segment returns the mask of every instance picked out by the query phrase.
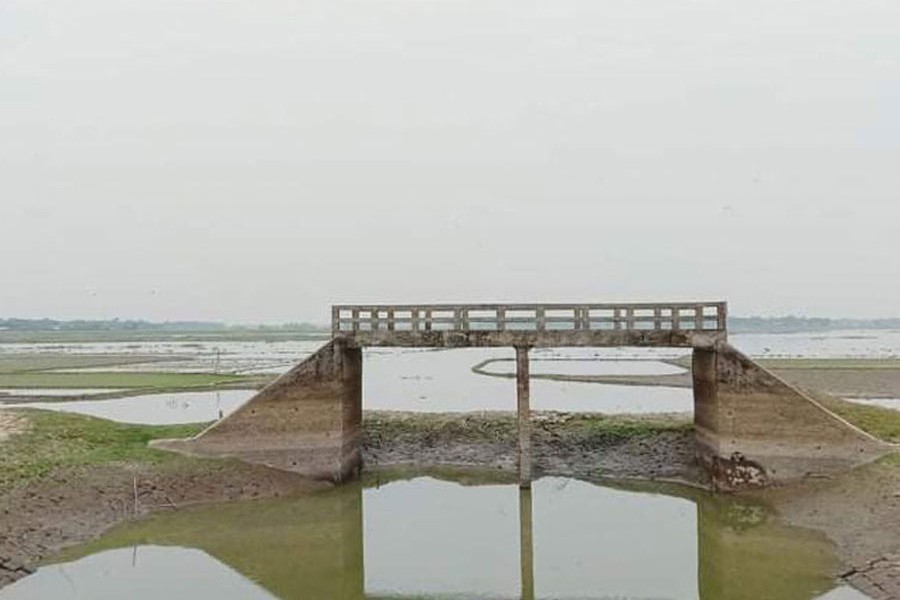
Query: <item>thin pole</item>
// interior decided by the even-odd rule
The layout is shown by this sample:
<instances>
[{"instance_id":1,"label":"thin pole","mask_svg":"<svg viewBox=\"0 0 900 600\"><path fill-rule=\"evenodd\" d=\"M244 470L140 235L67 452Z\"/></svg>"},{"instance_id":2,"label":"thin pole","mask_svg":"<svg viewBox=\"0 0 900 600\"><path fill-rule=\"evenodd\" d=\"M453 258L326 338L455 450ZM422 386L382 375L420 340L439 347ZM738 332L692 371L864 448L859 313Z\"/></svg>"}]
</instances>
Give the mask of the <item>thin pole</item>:
<instances>
[{"instance_id":1,"label":"thin pole","mask_svg":"<svg viewBox=\"0 0 900 600\"><path fill-rule=\"evenodd\" d=\"M521 488L527 489L531 487L532 473L531 413L530 406L530 399L528 347L516 346L517 383L518 448L519 484Z\"/></svg>"}]
</instances>

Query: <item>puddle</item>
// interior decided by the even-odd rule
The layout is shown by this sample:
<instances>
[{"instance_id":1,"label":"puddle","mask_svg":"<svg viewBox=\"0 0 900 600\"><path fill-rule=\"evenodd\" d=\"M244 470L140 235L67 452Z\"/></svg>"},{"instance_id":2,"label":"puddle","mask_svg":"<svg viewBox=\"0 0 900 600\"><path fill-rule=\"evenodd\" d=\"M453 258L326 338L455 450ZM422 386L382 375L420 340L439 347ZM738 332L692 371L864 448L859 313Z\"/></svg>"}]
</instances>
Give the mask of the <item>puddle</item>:
<instances>
[{"instance_id":1,"label":"puddle","mask_svg":"<svg viewBox=\"0 0 900 600\"><path fill-rule=\"evenodd\" d=\"M877 406L900 411L900 398L869 398L865 399L859 398L846 398L847 401L859 404Z\"/></svg>"},{"instance_id":2,"label":"puddle","mask_svg":"<svg viewBox=\"0 0 900 600\"><path fill-rule=\"evenodd\" d=\"M61 412L68 412L98 417L118 422L136 424L161 425L216 421L222 415L228 415L256 393L256 390L226 390L224 391L177 393L144 395L105 400L37 402L3 405L11 408L18 407L43 409Z\"/></svg>"},{"instance_id":3,"label":"puddle","mask_svg":"<svg viewBox=\"0 0 900 600\"><path fill-rule=\"evenodd\" d=\"M378 487L352 484L304 498L219 505L155 514L142 521L116 528L96 541L67 553L34 574L0 591L0 600L89 598L96 599L186 597L196 599L234 598L333 599L417 598L421 599L530 598L563 599L653 598L723 600L860 599L835 585L830 574L836 565L830 544L822 536L776 524L764 507L737 498L683 490L665 492L644 486L619 489L559 477L536 481L532 492L521 492L515 484L496 483L495 475L469 475L458 481L419 476L405 480L382 480Z\"/></svg>"}]
</instances>

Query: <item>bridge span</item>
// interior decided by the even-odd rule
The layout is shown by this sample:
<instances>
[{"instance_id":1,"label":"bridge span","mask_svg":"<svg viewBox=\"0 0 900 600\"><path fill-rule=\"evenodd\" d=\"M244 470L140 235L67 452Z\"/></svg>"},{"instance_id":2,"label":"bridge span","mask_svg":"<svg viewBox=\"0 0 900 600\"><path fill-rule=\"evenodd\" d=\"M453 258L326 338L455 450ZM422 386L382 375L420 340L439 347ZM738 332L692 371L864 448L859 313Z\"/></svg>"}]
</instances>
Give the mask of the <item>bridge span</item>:
<instances>
[{"instance_id":1,"label":"bridge span","mask_svg":"<svg viewBox=\"0 0 900 600\"><path fill-rule=\"evenodd\" d=\"M332 306L332 339L318 351L261 391L238 410L192 439L157 441L154 446L195 455L218 457L229 456L338 482L357 475L361 467L363 347L512 347L516 350L519 478L521 487L530 487L532 472L529 349L537 347L617 347L626 346L691 348L693 352L694 420L697 457L718 489L753 487L846 468L875 459L887 450L884 444L835 415L810 396L779 379L728 344L726 302L695 302L691 303L346 305Z\"/></svg>"}]
</instances>

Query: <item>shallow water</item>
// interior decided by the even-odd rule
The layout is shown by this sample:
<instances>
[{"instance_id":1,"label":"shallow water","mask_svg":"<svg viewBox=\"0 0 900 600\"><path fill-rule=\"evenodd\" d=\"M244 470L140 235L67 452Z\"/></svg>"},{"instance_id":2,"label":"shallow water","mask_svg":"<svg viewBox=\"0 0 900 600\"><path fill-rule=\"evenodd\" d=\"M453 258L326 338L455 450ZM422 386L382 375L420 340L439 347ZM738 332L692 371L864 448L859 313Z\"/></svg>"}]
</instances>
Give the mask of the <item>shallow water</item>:
<instances>
[{"instance_id":1,"label":"shallow water","mask_svg":"<svg viewBox=\"0 0 900 600\"><path fill-rule=\"evenodd\" d=\"M103 400L37 402L2 405L11 408L19 407L42 409L60 412L68 412L98 417L118 422L137 424L160 425L207 422L215 420L232 412L255 394L256 390L225 390L221 391L155 394Z\"/></svg>"},{"instance_id":2,"label":"shallow water","mask_svg":"<svg viewBox=\"0 0 900 600\"><path fill-rule=\"evenodd\" d=\"M900 398L871 398L867 399L859 398L846 398L848 401L860 404L878 406L900 411Z\"/></svg>"},{"instance_id":3,"label":"shallow water","mask_svg":"<svg viewBox=\"0 0 900 600\"><path fill-rule=\"evenodd\" d=\"M428 412L459 412L483 410L515 410L515 388L512 380L473 373L471 367L487 359L502 359L506 361L487 365L493 373L511 372L513 350L504 348L472 348L447 350L395 349L367 349L364 356L364 407L368 409ZM122 366L121 371L156 370L282 373L311 354L325 342L308 340L291 342L154 342L78 344L0 344L1 353L33 352L112 353L156 354L185 360ZM689 412L693 409L691 389L645 386L622 386L534 379L531 386L533 409L612 413ZM829 357L886 357L900 355L900 331L842 331L810 334L733 334L731 342L747 353L757 356ZM566 348L533 350L531 370L539 374L659 374L680 372L678 368L658 361L685 355L684 349L654 348ZM147 400L147 411L132 398L117 404L97 403L96 407L74 402L66 407L105 417L143 423L170 422L176 416L204 421L216 418L220 407L225 415L235 407L230 398L221 401L209 396L182 409L172 408L172 395L140 397ZM160 421L148 412L150 407L161 407ZM64 407L46 406L58 411Z\"/></svg>"},{"instance_id":4,"label":"shallow water","mask_svg":"<svg viewBox=\"0 0 900 600\"><path fill-rule=\"evenodd\" d=\"M409 480L383 480L381 486L353 484L300 499L241 503L156 514L143 521L118 528L0 592L0 600L35 598L149 599L166 597L263 599L462 598L658 598L720 600L813 599L836 588L829 573L836 567L829 543L821 536L777 525L763 505L691 490L619 489L562 478L546 478L535 482L533 492L520 492L518 486L471 473L456 481L419 476ZM833 598L852 598L835 589Z\"/></svg>"},{"instance_id":5,"label":"shallow water","mask_svg":"<svg viewBox=\"0 0 900 600\"><path fill-rule=\"evenodd\" d=\"M584 359L564 359L560 358L548 359L532 358L529 362L530 373L534 375L595 376L629 376L672 375L686 373L685 369L660 361L632 359L610 360ZM502 360L485 364L481 369L485 373L505 375L515 375L515 360Z\"/></svg>"},{"instance_id":6,"label":"shallow water","mask_svg":"<svg viewBox=\"0 0 900 600\"><path fill-rule=\"evenodd\" d=\"M471 370L474 365L492 358L512 359L512 349L466 348L462 349L429 351L415 350L367 350L364 355L363 380L364 408L426 412L458 412L485 410L516 410L515 380L476 374ZM691 389L641 386L603 385L594 383L568 382L533 379L531 383L532 409L614 413L688 412L694 408Z\"/></svg>"}]
</instances>

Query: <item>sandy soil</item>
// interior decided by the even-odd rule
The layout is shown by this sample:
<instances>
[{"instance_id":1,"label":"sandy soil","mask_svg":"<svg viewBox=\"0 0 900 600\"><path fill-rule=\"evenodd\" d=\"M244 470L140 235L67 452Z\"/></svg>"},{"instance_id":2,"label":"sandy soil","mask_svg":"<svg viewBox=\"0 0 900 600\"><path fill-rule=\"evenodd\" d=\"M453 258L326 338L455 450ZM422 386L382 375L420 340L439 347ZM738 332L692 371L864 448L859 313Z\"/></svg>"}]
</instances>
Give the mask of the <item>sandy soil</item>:
<instances>
[{"instance_id":1,"label":"sandy soil","mask_svg":"<svg viewBox=\"0 0 900 600\"><path fill-rule=\"evenodd\" d=\"M836 396L866 398L900 398L900 370L892 369L786 369L773 371L778 375L790 383L802 388L828 393Z\"/></svg>"},{"instance_id":2,"label":"sandy soil","mask_svg":"<svg viewBox=\"0 0 900 600\"><path fill-rule=\"evenodd\" d=\"M850 584L877 600L900 598L900 465L873 464L831 479L815 480L787 487L770 489L753 493L772 503L781 517L790 524L811 528L824 532L835 544L838 555L848 567L843 576Z\"/></svg>"},{"instance_id":3,"label":"sandy soil","mask_svg":"<svg viewBox=\"0 0 900 600\"><path fill-rule=\"evenodd\" d=\"M770 369L777 375L789 383L804 389L827 393L840 397L863 398L900 398L900 369L789 368L791 369ZM690 373L669 375L630 375L626 376L552 375L548 374L532 375L532 379L542 379L636 386L656 386L690 388L694 385ZM476 372L496 377L506 376L489 373L476 369Z\"/></svg>"}]
</instances>

